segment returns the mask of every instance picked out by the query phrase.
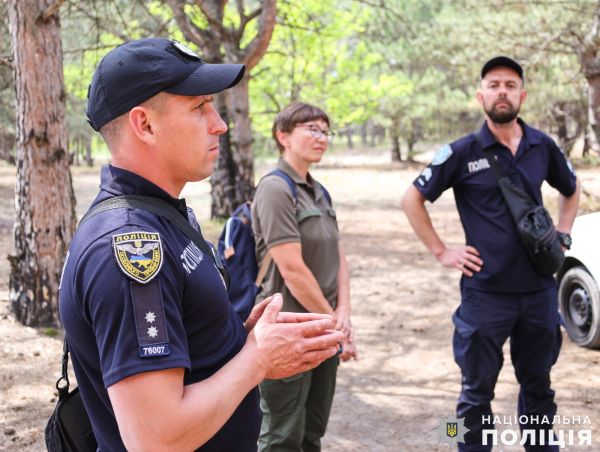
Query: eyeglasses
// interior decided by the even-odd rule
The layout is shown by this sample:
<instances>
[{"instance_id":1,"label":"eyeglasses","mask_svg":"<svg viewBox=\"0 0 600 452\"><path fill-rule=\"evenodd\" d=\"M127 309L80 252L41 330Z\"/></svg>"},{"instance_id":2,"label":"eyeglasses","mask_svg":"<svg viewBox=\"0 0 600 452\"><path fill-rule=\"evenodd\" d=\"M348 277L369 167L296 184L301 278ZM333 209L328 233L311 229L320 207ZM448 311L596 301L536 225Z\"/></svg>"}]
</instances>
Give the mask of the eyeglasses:
<instances>
[{"instance_id":1,"label":"eyeglasses","mask_svg":"<svg viewBox=\"0 0 600 452\"><path fill-rule=\"evenodd\" d=\"M299 127L307 129L312 137L318 139L322 138L323 136L326 137L327 141L330 142L332 141L335 135L335 133L331 131L322 130L322 129L316 126L312 125L300 125L296 127Z\"/></svg>"}]
</instances>

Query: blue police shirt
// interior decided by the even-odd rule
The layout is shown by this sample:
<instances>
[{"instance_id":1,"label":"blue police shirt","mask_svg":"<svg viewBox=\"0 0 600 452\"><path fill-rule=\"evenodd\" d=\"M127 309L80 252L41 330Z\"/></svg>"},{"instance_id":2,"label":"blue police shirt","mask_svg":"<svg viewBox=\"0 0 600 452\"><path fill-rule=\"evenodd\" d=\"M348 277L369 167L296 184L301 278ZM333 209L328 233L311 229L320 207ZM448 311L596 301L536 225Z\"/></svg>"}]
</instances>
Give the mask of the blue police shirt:
<instances>
[{"instance_id":1,"label":"blue police shirt","mask_svg":"<svg viewBox=\"0 0 600 452\"><path fill-rule=\"evenodd\" d=\"M64 267L60 290L60 316L64 325L76 378L101 451L125 451L106 388L130 376L144 372L175 368L185 368L184 384L188 385L210 377L240 351L246 340L246 330L229 302L222 278L210 256L205 256L187 236L165 219L140 209L118 208L98 214L80 227L72 240ZM258 388L249 393L219 432L198 450L210 451L255 451L261 420ZM151 196L165 200L173 205L194 225L195 219L183 200L174 199L160 188L140 176L112 166L106 166L102 168L100 191L92 205L111 197L127 194Z\"/></svg>"},{"instance_id":2,"label":"blue police shirt","mask_svg":"<svg viewBox=\"0 0 600 452\"><path fill-rule=\"evenodd\" d=\"M479 252L484 263L482 269L471 277L463 276L461 282L463 287L495 292L529 292L542 290L556 284L554 277L543 277L538 274L518 236L514 220L498 186L497 180L486 158L491 154L496 155L503 172L524 188L537 204L542 205L541 184L545 180L565 196L571 196L576 190L576 174L562 151L549 136L529 126L519 119L524 134L514 157L510 150L498 142L485 123L477 134L471 134L443 147L437 152L432 161L414 181L415 186L428 201L433 202L448 188L452 188L466 238L466 244L475 247Z\"/></svg>"}]
</instances>

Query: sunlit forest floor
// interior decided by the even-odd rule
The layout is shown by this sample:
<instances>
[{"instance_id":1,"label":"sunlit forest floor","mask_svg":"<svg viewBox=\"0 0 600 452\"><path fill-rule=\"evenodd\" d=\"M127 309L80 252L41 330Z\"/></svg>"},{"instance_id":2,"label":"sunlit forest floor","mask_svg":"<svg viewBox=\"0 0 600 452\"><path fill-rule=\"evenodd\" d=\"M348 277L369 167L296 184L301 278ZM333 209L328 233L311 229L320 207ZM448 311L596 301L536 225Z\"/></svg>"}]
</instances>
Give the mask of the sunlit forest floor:
<instances>
[{"instance_id":1,"label":"sunlit forest floor","mask_svg":"<svg viewBox=\"0 0 600 452\"><path fill-rule=\"evenodd\" d=\"M332 194L351 270L353 321L356 326L360 360L340 365L337 390L328 431L323 443L323 451L446 451L449 445L441 443L437 429L441 421L453 413L460 385L460 375L452 356L451 339L453 330L450 318L459 301L458 273L442 268L416 239L399 207L400 198L422 165L418 163L390 163L387 152L335 152L314 168L313 175L325 185ZM61 331L29 328L16 324L9 314L7 301L8 263L0 260L0 450L44 451L43 430L56 401L54 383L60 375ZM552 375L560 416L589 416L593 428L594 445L586 450L600 451L600 393L599 352L582 349L572 344L565 334L562 353ZM12 249L14 167L0 165L0 254L7 255ZM449 245L460 245L464 240L451 193L446 193L430 209L435 228ZM517 385L506 348L505 365L498 383L494 405L495 415L516 416ZM209 183L203 182L188 186L183 194L196 211L208 238L215 239L220 225L209 221ZM82 215L97 191L99 168L73 167L73 173L78 215ZM579 175L589 193L600 196L600 169L579 169ZM275 163L271 160L257 165L257 174L264 174ZM551 209L556 209L555 195L546 186L547 202ZM600 209L594 198L584 200L587 209ZM523 450L515 446L497 450Z\"/></svg>"}]
</instances>

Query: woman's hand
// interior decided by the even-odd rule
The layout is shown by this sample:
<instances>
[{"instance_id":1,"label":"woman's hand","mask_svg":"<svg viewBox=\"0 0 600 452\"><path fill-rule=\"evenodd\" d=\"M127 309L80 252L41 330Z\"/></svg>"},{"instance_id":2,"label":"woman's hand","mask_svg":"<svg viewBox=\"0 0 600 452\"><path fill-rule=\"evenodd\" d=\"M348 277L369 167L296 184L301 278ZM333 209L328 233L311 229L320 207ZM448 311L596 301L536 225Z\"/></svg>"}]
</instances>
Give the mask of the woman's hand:
<instances>
[{"instance_id":1,"label":"woman's hand","mask_svg":"<svg viewBox=\"0 0 600 452\"><path fill-rule=\"evenodd\" d=\"M350 336L352 328L349 309L337 306L339 307L335 309L336 329L342 331L346 336Z\"/></svg>"},{"instance_id":2,"label":"woman's hand","mask_svg":"<svg viewBox=\"0 0 600 452\"><path fill-rule=\"evenodd\" d=\"M356 345L354 341L354 331L352 327L350 329L350 334L346 336L344 341L342 343L342 351L339 357L342 362L349 361L351 359L358 360L358 354Z\"/></svg>"}]
</instances>

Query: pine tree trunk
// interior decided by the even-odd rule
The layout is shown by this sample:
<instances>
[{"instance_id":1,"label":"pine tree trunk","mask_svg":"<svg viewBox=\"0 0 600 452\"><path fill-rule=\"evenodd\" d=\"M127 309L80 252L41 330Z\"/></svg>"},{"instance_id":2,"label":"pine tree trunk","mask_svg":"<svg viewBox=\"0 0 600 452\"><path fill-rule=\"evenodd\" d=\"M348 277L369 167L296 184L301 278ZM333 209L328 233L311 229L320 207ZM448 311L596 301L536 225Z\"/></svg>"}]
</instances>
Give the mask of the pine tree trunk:
<instances>
[{"instance_id":1,"label":"pine tree trunk","mask_svg":"<svg viewBox=\"0 0 600 452\"><path fill-rule=\"evenodd\" d=\"M223 218L229 216L235 205L235 176L236 172L233 157L233 151L231 141L231 133L229 131L219 137L219 156L215 164L215 167L210 179L211 185L211 218ZM225 93L216 96L215 101L216 106L224 122L229 125L230 123L227 110Z\"/></svg>"},{"instance_id":2,"label":"pine tree trunk","mask_svg":"<svg viewBox=\"0 0 600 452\"><path fill-rule=\"evenodd\" d=\"M588 100L589 104L588 111L589 145L592 150L597 153L600 153L600 75L593 77L588 77Z\"/></svg>"},{"instance_id":3,"label":"pine tree trunk","mask_svg":"<svg viewBox=\"0 0 600 452\"><path fill-rule=\"evenodd\" d=\"M12 312L21 323L28 325L58 325L58 288L63 260L75 226L74 196L68 162L65 110L65 94L62 67L62 54L59 19L56 13L44 20L43 13L53 2L49 0L9 0L8 4L16 93L17 176L16 187L16 221L14 231L15 247L14 254L9 257L11 265L9 300Z\"/></svg>"},{"instance_id":4,"label":"pine tree trunk","mask_svg":"<svg viewBox=\"0 0 600 452\"><path fill-rule=\"evenodd\" d=\"M249 110L249 74L247 73L242 80L228 92L228 108L230 119L235 126L231 131L231 137L234 149L234 162L237 169L236 180L236 205L253 199L254 193L254 171L252 146L253 138Z\"/></svg>"},{"instance_id":5,"label":"pine tree trunk","mask_svg":"<svg viewBox=\"0 0 600 452\"><path fill-rule=\"evenodd\" d=\"M244 202L253 199L254 191L254 172L252 146L253 139L249 115L248 74L246 74L242 80L234 87L224 92L219 98L219 102L225 102L226 110L219 106L222 118L229 124L235 124L227 134L221 136L220 147L220 154L211 179L211 191L211 218L224 218L230 215L233 209Z\"/></svg>"},{"instance_id":6,"label":"pine tree trunk","mask_svg":"<svg viewBox=\"0 0 600 452\"><path fill-rule=\"evenodd\" d=\"M360 127L361 144L365 149L368 145L367 123L362 123Z\"/></svg>"},{"instance_id":7,"label":"pine tree trunk","mask_svg":"<svg viewBox=\"0 0 600 452\"><path fill-rule=\"evenodd\" d=\"M246 74L241 82L217 97L217 103L225 102L226 108L219 108L223 118L230 127L229 132L221 137L219 158L215 165L215 170L211 178L211 218L227 217L237 205L252 199L254 192L253 162L252 145L253 140L249 115L248 83L250 71L256 66L263 57L268 47L275 26L277 13L276 0L261 0L259 9L249 16L244 13L243 2L238 2L238 11L241 24L239 29L225 24L225 0L198 0L191 2L185 0L166 0L174 13L174 17L185 38L199 46L208 63L243 63L246 68ZM197 13L206 18L209 24L209 28L198 28L188 14L193 14L193 7L189 9L190 3L195 3L198 8ZM254 25L258 22L255 36L250 42L246 42L244 29L251 21Z\"/></svg>"},{"instance_id":8,"label":"pine tree trunk","mask_svg":"<svg viewBox=\"0 0 600 452\"><path fill-rule=\"evenodd\" d=\"M400 142L399 136L397 132L397 128L394 126L391 130L391 143L392 141L391 158L392 162L397 162L402 161Z\"/></svg>"},{"instance_id":9,"label":"pine tree trunk","mask_svg":"<svg viewBox=\"0 0 600 452\"><path fill-rule=\"evenodd\" d=\"M87 138L83 138L83 142L85 149L85 158L87 166L91 168L91 167L93 167L94 160L93 162L92 152L91 137L85 137Z\"/></svg>"},{"instance_id":10,"label":"pine tree trunk","mask_svg":"<svg viewBox=\"0 0 600 452\"><path fill-rule=\"evenodd\" d=\"M11 164L15 164L15 149L14 151L15 143L15 138L13 134L0 130L0 159L7 162Z\"/></svg>"},{"instance_id":11,"label":"pine tree trunk","mask_svg":"<svg viewBox=\"0 0 600 452\"><path fill-rule=\"evenodd\" d=\"M583 72L588 84L588 131L589 145L592 151L600 153L600 63L598 60L598 54L600 50L600 8L597 7L590 30L585 37L583 43L583 47L580 53L580 59Z\"/></svg>"},{"instance_id":12,"label":"pine tree trunk","mask_svg":"<svg viewBox=\"0 0 600 452\"><path fill-rule=\"evenodd\" d=\"M411 132L407 140L407 151L406 160L411 162L414 161L414 160L415 153L414 148L417 141L415 132Z\"/></svg>"},{"instance_id":13,"label":"pine tree trunk","mask_svg":"<svg viewBox=\"0 0 600 452\"><path fill-rule=\"evenodd\" d=\"M345 131L347 140L347 145L348 149L353 149L353 129L351 125L347 126Z\"/></svg>"}]
</instances>

